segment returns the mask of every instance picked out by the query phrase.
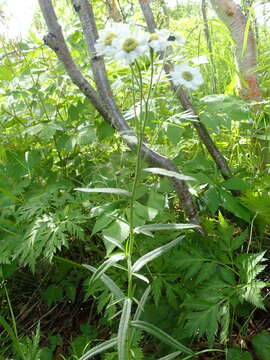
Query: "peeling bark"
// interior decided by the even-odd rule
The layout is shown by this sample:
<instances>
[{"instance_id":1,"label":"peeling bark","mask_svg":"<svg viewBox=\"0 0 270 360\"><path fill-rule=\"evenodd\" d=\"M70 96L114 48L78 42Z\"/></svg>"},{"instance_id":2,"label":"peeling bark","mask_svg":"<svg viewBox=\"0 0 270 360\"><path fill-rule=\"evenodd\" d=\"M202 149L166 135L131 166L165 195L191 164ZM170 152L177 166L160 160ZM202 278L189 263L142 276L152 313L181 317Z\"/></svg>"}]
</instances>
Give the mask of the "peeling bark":
<instances>
[{"instance_id":1,"label":"peeling bark","mask_svg":"<svg viewBox=\"0 0 270 360\"><path fill-rule=\"evenodd\" d=\"M94 89L83 76L73 59L66 44L64 37L52 4L52 0L38 0L42 13L47 25L49 32L44 38L45 42L56 54L61 63L63 64L73 83L78 86L84 95L89 98L104 119L117 129L124 140L132 150L136 150L138 141L136 135L129 127L114 100L107 76L104 62L102 57L96 55L95 48L95 44L98 34L92 8L87 0L72 0L75 11L79 14L85 37L87 44L91 65L98 91ZM175 190L182 204L185 213L191 223L200 225L198 231L205 235L204 229L201 226L200 220L187 185L185 182L175 178L171 179ZM176 166L167 158L159 154L148 148L146 144L142 144L141 156L146 159L149 163L162 168L180 173Z\"/></svg>"},{"instance_id":2,"label":"peeling bark","mask_svg":"<svg viewBox=\"0 0 270 360\"><path fill-rule=\"evenodd\" d=\"M235 43L235 54L236 60L241 77L240 82L240 96L245 99L250 100L259 100L262 96L255 70L257 63L256 54L257 56L256 42L251 26L249 29L246 44L244 38L247 24L247 20L245 16L242 12L239 6L235 4L233 0L211 0L212 5L217 14L229 29L232 37Z\"/></svg>"}]
</instances>

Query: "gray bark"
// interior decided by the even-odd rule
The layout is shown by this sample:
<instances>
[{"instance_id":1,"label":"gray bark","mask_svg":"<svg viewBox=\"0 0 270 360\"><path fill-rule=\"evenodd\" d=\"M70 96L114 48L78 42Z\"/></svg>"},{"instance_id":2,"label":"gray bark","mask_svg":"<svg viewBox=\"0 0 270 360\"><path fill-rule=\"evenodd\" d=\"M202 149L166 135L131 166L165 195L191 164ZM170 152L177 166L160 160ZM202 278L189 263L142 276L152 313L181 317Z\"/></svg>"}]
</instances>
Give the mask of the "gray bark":
<instances>
[{"instance_id":1,"label":"gray bark","mask_svg":"<svg viewBox=\"0 0 270 360\"><path fill-rule=\"evenodd\" d=\"M87 0L72 0L75 11L79 14L87 44L92 69L98 91L95 91L83 76L72 58L67 46L60 26L57 19L51 0L38 0L42 13L47 25L49 33L44 38L45 42L56 54L64 66L71 79L79 88L91 101L103 118L119 131L125 141L132 150L136 149L138 141L135 133L129 127L114 100L107 76L104 62L102 57L96 55L95 48L95 43L98 37L93 11ZM194 204L186 183L176 178L172 178L172 182L176 192L181 202L186 215L191 223L200 225L200 221ZM141 156L155 166L179 173L177 167L167 158L159 154L148 148L146 144L143 144L141 150ZM198 227L200 232L205 233L202 227Z\"/></svg>"}]
</instances>

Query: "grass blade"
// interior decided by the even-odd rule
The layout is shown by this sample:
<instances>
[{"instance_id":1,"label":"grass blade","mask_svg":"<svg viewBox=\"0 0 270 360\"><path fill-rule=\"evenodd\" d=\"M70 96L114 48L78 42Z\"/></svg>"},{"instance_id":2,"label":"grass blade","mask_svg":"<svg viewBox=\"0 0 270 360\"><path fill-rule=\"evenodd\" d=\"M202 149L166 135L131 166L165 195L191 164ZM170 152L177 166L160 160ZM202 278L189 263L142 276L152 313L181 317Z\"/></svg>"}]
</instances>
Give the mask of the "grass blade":
<instances>
[{"instance_id":1,"label":"grass blade","mask_svg":"<svg viewBox=\"0 0 270 360\"><path fill-rule=\"evenodd\" d=\"M186 354L192 355L196 355L195 354L192 350L188 348L172 337L171 336L150 323L138 320L134 321L135 320L131 321L131 326L147 332L152 335L161 340L162 342L167 344L177 349Z\"/></svg>"},{"instance_id":2,"label":"grass blade","mask_svg":"<svg viewBox=\"0 0 270 360\"><path fill-rule=\"evenodd\" d=\"M130 298L126 298L124 302L122 313L119 325L118 336L117 346L118 348L118 359L121 360L126 360L126 353L127 351L126 346L126 342L127 338L130 319L131 311L132 301Z\"/></svg>"},{"instance_id":3,"label":"grass blade","mask_svg":"<svg viewBox=\"0 0 270 360\"><path fill-rule=\"evenodd\" d=\"M140 258L133 264L132 268L132 272L136 273L137 272L146 264L156 258L162 255L175 246L183 240L185 236L183 235L178 237L172 241L168 243L167 244L155 249L152 251L146 254Z\"/></svg>"},{"instance_id":4,"label":"grass blade","mask_svg":"<svg viewBox=\"0 0 270 360\"><path fill-rule=\"evenodd\" d=\"M113 338L113 339L108 340L96 346L90 350L79 359L80 360L87 360L95 356L100 353L101 353L114 346L117 344L117 338Z\"/></svg>"},{"instance_id":5,"label":"grass blade","mask_svg":"<svg viewBox=\"0 0 270 360\"><path fill-rule=\"evenodd\" d=\"M26 360L26 359L22 350L22 349L21 345L16 336L12 328L11 327L1 315L0 318L0 324L8 334L9 338L10 338L17 353L21 358L22 360Z\"/></svg>"}]
</instances>

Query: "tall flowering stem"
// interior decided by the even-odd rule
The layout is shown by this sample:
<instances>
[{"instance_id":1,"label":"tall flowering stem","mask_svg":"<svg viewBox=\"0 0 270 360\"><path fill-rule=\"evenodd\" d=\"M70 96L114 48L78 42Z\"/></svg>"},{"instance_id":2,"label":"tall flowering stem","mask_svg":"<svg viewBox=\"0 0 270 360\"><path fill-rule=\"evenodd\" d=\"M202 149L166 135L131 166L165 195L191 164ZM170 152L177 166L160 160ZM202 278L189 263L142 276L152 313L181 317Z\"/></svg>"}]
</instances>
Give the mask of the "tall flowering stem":
<instances>
[{"instance_id":1,"label":"tall flowering stem","mask_svg":"<svg viewBox=\"0 0 270 360\"><path fill-rule=\"evenodd\" d=\"M176 95L180 102L183 108L190 111L192 115L197 121L192 122L201 140L207 149L209 153L215 162L221 173L225 179L231 178L232 174L226 160L220 152L210 136L206 128L202 122L201 124L199 117L189 99L183 87L176 87L170 78L170 74L173 70L172 66L167 60L164 64L164 69L169 79L172 89ZM149 32L153 33L156 29L156 24L151 7L150 8L149 0L138 0L140 5L146 22L148 27ZM162 52L160 52L160 57L164 56Z\"/></svg>"},{"instance_id":2,"label":"tall flowering stem","mask_svg":"<svg viewBox=\"0 0 270 360\"><path fill-rule=\"evenodd\" d=\"M76 84L85 96L88 97L104 119L110 123L114 128L118 130L122 138L132 150L136 150L137 146L136 134L129 127L114 100L107 77L103 58L96 55L95 43L98 36L94 17L92 9L88 1L72 0L75 11L79 13L87 42L90 59L98 91L95 91L82 74L72 58L62 33L61 27L58 22L51 0L38 0L42 13L47 25L49 33L44 38L45 42L56 54L58 58L64 66L74 84ZM170 179L181 202L185 213L190 222L196 224L201 225L200 220L187 185L185 182L175 178ZM167 158L148 148L146 144L142 143L141 150L141 155L152 165L179 173L178 168ZM200 232L205 233L202 227L198 227Z\"/></svg>"}]
</instances>

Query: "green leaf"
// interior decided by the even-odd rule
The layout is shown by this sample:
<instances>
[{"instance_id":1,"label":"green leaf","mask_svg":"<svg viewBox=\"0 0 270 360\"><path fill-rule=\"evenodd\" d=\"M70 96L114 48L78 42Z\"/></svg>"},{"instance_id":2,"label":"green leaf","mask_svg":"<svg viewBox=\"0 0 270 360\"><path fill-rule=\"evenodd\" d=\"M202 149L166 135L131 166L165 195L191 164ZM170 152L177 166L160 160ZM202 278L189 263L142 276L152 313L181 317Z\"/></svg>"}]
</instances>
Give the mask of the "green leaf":
<instances>
[{"instance_id":1,"label":"green leaf","mask_svg":"<svg viewBox=\"0 0 270 360\"><path fill-rule=\"evenodd\" d=\"M231 212L238 217L248 222L250 221L250 214L249 210L242 206L240 202L238 202L238 200L231 195L226 192L221 190L220 192L221 200L221 206L225 208L227 210Z\"/></svg>"},{"instance_id":2,"label":"green leaf","mask_svg":"<svg viewBox=\"0 0 270 360\"><path fill-rule=\"evenodd\" d=\"M269 360L270 358L270 334L268 333L259 333L261 334L257 334L252 340L252 345L257 355L260 360Z\"/></svg>"},{"instance_id":3,"label":"green leaf","mask_svg":"<svg viewBox=\"0 0 270 360\"><path fill-rule=\"evenodd\" d=\"M14 75L13 74L11 67L10 67L6 65L0 65L0 82L1 80L4 81L10 81L12 80Z\"/></svg>"},{"instance_id":4,"label":"green leaf","mask_svg":"<svg viewBox=\"0 0 270 360\"><path fill-rule=\"evenodd\" d=\"M96 346L90 350L79 359L80 360L87 360L109 349L113 347L117 344L117 338L113 338L113 339L108 340Z\"/></svg>"},{"instance_id":5,"label":"green leaf","mask_svg":"<svg viewBox=\"0 0 270 360\"><path fill-rule=\"evenodd\" d=\"M83 192L92 193L101 193L114 194L118 195L129 196L130 195L128 191L118 188L75 188L74 190Z\"/></svg>"},{"instance_id":6,"label":"green leaf","mask_svg":"<svg viewBox=\"0 0 270 360\"><path fill-rule=\"evenodd\" d=\"M14 347L16 351L21 358L23 360L27 360L24 354L22 347L15 334L12 328L11 327L1 315L0 318L0 323L1 325L8 334L9 337L12 341Z\"/></svg>"},{"instance_id":7,"label":"green leaf","mask_svg":"<svg viewBox=\"0 0 270 360\"><path fill-rule=\"evenodd\" d=\"M117 300L118 299L122 299L124 298L124 294L122 291L115 283L110 277L105 274L102 274L100 278L100 279L109 290L113 293ZM81 266L83 266L88 270L92 272L96 272L97 269L90 265L84 264Z\"/></svg>"},{"instance_id":8,"label":"green leaf","mask_svg":"<svg viewBox=\"0 0 270 360\"><path fill-rule=\"evenodd\" d=\"M211 187L205 192L204 197L206 204L211 212L213 216L214 216L220 204L220 197L218 192L215 188Z\"/></svg>"},{"instance_id":9,"label":"green leaf","mask_svg":"<svg viewBox=\"0 0 270 360\"><path fill-rule=\"evenodd\" d=\"M89 287L96 281L101 278L101 277L107 270L118 262L124 259L125 258L125 254L116 254L114 255L113 255L108 259L104 262L102 263L100 267L96 269L96 270L93 274L89 284Z\"/></svg>"},{"instance_id":10,"label":"green leaf","mask_svg":"<svg viewBox=\"0 0 270 360\"><path fill-rule=\"evenodd\" d=\"M199 228L199 226L194 224L186 224L176 223L173 223L169 224L155 224L143 225L135 228L134 231L137 233L142 233L149 236L152 236L151 232L154 231L174 230L182 230Z\"/></svg>"},{"instance_id":11,"label":"green leaf","mask_svg":"<svg viewBox=\"0 0 270 360\"><path fill-rule=\"evenodd\" d=\"M173 145L177 145L181 139L183 134L185 130L185 128L180 126L170 124L167 128L167 135L170 141Z\"/></svg>"},{"instance_id":12,"label":"green leaf","mask_svg":"<svg viewBox=\"0 0 270 360\"><path fill-rule=\"evenodd\" d=\"M57 285L50 285L43 293L43 297L47 302L47 303L50 308L52 304L58 301L63 299L63 288Z\"/></svg>"},{"instance_id":13,"label":"green leaf","mask_svg":"<svg viewBox=\"0 0 270 360\"><path fill-rule=\"evenodd\" d=\"M116 216L117 216L118 212L117 210L112 211L114 212L108 213L107 213L101 217L98 218L92 230L91 236L95 235L98 232L105 228L109 225L114 221Z\"/></svg>"},{"instance_id":14,"label":"green leaf","mask_svg":"<svg viewBox=\"0 0 270 360\"><path fill-rule=\"evenodd\" d=\"M36 135L42 131L44 127L44 125L42 124L38 124L33 126L32 126L23 131L24 134L28 134L32 136Z\"/></svg>"},{"instance_id":15,"label":"green leaf","mask_svg":"<svg viewBox=\"0 0 270 360\"><path fill-rule=\"evenodd\" d=\"M237 97L228 95L222 95L210 95L205 97L201 99L203 105L202 110L200 114L200 118L203 123L208 127L215 131L219 131L221 127L225 127L230 129L232 120L237 121L248 120L250 111L249 106L246 102Z\"/></svg>"},{"instance_id":16,"label":"green leaf","mask_svg":"<svg viewBox=\"0 0 270 360\"><path fill-rule=\"evenodd\" d=\"M164 176L171 177L181 180L187 181L188 180L194 180L194 178L180 174L176 172L167 170L162 168L145 168L147 169L143 169L143 171L152 173L153 174Z\"/></svg>"},{"instance_id":17,"label":"green leaf","mask_svg":"<svg viewBox=\"0 0 270 360\"><path fill-rule=\"evenodd\" d=\"M177 351L175 352L170 354L165 356L165 357L160 358L159 360L170 360L174 359L180 355L181 353L181 351Z\"/></svg>"},{"instance_id":18,"label":"green leaf","mask_svg":"<svg viewBox=\"0 0 270 360\"><path fill-rule=\"evenodd\" d=\"M147 206L145 206L136 201L134 205L134 210L138 216L142 217L143 219L151 221L152 220L157 216L158 212L159 211L151 207Z\"/></svg>"},{"instance_id":19,"label":"green leaf","mask_svg":"<svg viewBox=\"0 0 270 360\"><path fill-rule=\"evenodd\" d=\"M173 247L180 243L184 238L185 236L183 235L178 237L174 240L165 245L162 246L146 254L140 258L133 264L132 268L132 272L134 273L138 272L141 268L149 262L160 256L164 254L168 251Z\"/></svg>"},{"instance_id":20,"label":"green leaf","mask_svg":"<svg viewBox=\"0 0 270 360\"><path fill-rule=\"evenodd\" d=\"M251 360L253 359L251 355L251 354L246 351L243 351L237 348L230 348L232 349L228 349L227 354L226 360Z\"/></svg>"},{"instance_id":21,"label":"green leaf","mask_svg":"<svg viewBox=\"0 0 270 360\"><path fill-rule=\"evenodd\" d=\"M231 177L231 178L222 183L221 185L227 189L232 190L237 190L244 191L250 188L250 186L240 178L236 177Z\"/></svg>"},{"instance_id":22,"label":"green leaf","mask_svg":"<svg viewBox=\"0 0 270 360\"><path fill-rule=\"evenodd\" d=\"M190 349L185 346L165 332L161 330L155 326L147 322L138 320L136 321L131 321L131 326L147 332L162 341L162 342L179 350L186 354L192 355L196 354Z\"/></svg>"},{"instance_id":23,"label":"green leaf","mask_svg":"<svg viewBox=\"0 0 270 360\"><path fill-rule=\"evenodd\" d=\"M143 311L144 311L144 307L149 295L151 288L151 286L149 285L144 292L139 302L134 315L133 318L134 321L139 320ZM130 340L131 345L133 341L135 336L135 330L133 327L131 330L130 339Z\"/></svg>"},{"instance_id":24,"label":"green leaf","mask_svg":"<svg viewBox=\"0 0 270 360\"><path fill-rule=\"evenodd\" d=\"M126 298L124 302L123 308L120 321L119 323L118 334L118 339L117 343L118 351L118 359L121 360L126 360L127 358L127 349L126 342L128 334L129 323L131 314L132 301L130 298Z\"/></svg>"},{"instance_id":25,"label":"green leaf","mask_svg":"<svg viewBox=\"0 0 270 360\"><path fill-rule=\"evenodd\" d=\"M121 244L126 240L129 235L130 230L129 225L125 221L120 218L116 220L115 220L107 227L102 231L103 236L103 240L107 250L107 255L111 253L115 247L118 247L123 250L123 246Z\"/></svg>"}]
</instances>

